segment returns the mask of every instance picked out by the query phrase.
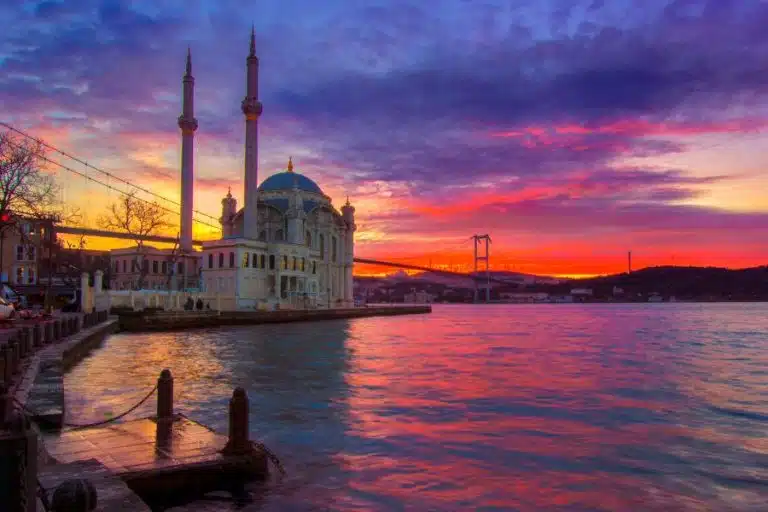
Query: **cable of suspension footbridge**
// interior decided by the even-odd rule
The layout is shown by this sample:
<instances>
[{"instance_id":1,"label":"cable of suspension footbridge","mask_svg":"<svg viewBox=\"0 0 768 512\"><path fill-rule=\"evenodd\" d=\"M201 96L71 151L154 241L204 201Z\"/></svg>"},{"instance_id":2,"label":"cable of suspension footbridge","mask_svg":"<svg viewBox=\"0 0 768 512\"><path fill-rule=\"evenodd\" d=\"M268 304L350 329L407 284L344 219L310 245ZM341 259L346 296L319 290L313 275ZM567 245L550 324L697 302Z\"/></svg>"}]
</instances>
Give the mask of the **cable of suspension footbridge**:
<instances>
[{"instance_id":1,"label":"cable of suspension footbridge","mask_svg":"<svg viewBox=\"0 0 768 512\"><path fill-rule=\"evenodd\" d=\"M181 207L180 203L174 200L170 199L150 190L132 183L127 180L93 165L60 149L13 126L0 120L0 125L29 139L33 140L47 148L109 177L152 196L175 205ZM193 210L196 214L218 221L216 217L197 210Z\"/></svg>"},{"instance_id":2,"label":"cable of suspension footbridge","mask_svg":"<svg viewBox=\"0 0 768 512\"><path fill-rule=\"evenodd\" d=\"M115 187L98 179L92 177L87 174L71 168L61 163L51 159L43 155L38 155L39 158L45 161L55 165L84 178L89 181L96 183L116 192L126 196L130 196L130 193ZM152 204L164 211L175 215L180 212L171 209L159 204L151 202L139 197L134 197L140 201L148 204ZM220 227L198 219L193 219L194 222L219 230L221 229ZM19 144L9 141L8 142L9 144L17 148L23 148Z\"/></svg>"}]
</instances>

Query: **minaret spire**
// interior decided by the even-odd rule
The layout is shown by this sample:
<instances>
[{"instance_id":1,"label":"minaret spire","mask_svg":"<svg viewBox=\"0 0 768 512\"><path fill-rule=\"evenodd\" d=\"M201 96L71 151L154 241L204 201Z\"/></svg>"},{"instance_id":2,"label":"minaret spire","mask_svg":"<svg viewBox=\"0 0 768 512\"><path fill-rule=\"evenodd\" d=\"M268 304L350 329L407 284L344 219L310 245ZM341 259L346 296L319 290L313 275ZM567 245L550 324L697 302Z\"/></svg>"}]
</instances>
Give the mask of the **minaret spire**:
<instances>
[{"instance_id":1,"label":"minaret spire","mask_svg":"<svg viewBox=\"0 0 768 512\"><path fill-rule=\"evenodd\" d=\"M192 239L194 166L193 156L194 134L198 127L198 123L194 116L194 80L191 67L191 50L188 46L185 74L183 78L183 99L182 112L177 121L182 133L181 180L180 244L181 253L187 253L192 251Z\"/></svg>"},{"instance_id":2,"label":"minaret spire","mask_svg":"<svg viewBox=\"0 0 768 512\"><path fill-rule=\"evenodd\" d=\"M245 193L243 223L243 238L254 240L258 239L258 217L257 213L258 177L258 120L262 112L262 105L259 101L258 84L259 60L255 53L255 29L252 25L249 54L246 60L247 66L247 74L246 95L242 102L241 106L246 122L244 170Z\"/></svg>"}]
</instances>

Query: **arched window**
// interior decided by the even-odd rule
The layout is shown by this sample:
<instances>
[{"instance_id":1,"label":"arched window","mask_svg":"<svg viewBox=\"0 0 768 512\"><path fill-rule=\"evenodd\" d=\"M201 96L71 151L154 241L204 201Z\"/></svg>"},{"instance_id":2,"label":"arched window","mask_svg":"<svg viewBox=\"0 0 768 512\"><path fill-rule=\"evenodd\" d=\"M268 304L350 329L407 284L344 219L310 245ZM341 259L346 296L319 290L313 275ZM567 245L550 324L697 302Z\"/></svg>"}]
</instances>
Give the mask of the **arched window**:
<instances>
[{"instance_id":1,"label":"arched window","mask_svg":"<svg viewBox=\"0 0 768 512\"><path fill-rule=\"evenodd\" d=\"M316 261L312 261L312 274L316 274Z\"/></svg>"},{"instance_id":2,"label":"arched window","mask_svg":"<svg viewBox=\"0 0 768 512\"><path fill-rule=\"evenodd\" d=\"M209 269L213 268L213 253L209 253L208 258L208 267Z\"/></svg>"},{"instance_id":3,"label":"arched window","mask_svg":"<svg viewBox=\"0 0 768 512\"><path fill-rule=\"evenodd\" d=\"M324 235L320 234L319 237L319 247L321 258L325 259L325 239Z\"/></svg>"},{"instance_id":4,"label":"arched window","mask_svg":"<svg viewBox=\"0 0 768 512\"><path fill-rule=\"evenodd\" d=\"M274 270L275 268L275 255L269 255L269 268L270 270Z\"/></svg>"},{"instance_id":5,"label":"arched window","mask_svg":"<svg viewBox=\"0 0 768 512\"><path fill-rule=\"evenodd\" d=\"M303 256L300 260L300 271L304 272L305 270L305 259Z\"/></svg>"},{"instance_id":6,"label":"arched window","mask_svg":"<svg viewBox=\"0 0 768 512\"><path fill-rule=\"evenodd\" d=\"M310 232L311 231L306 231L305 234L305 245L308 245L306 246L311 247L312 245L312 236Z\"/></svg>"},{"instance_id":7,"label":"arched window","mask_svg":"<svg viewBox=\"0 0 768 512\"><path fill-rule=\"evenodd\" d=\"M218 256L218 267L221 268L224 266L224 255L223 253L219 253Z\"/></svg>"},{"instance_id":8,"label":"arched window","mask_svg":"<svg viewBox=\"0 0 768 512\"><path fill-rule=\"evenodd\" d=\"M235 254L234 252L230 252L229 255L229 267L232 268L235 266Z\"/></svg>"},{"instance_id":9,"label":"arched window","mask_svg":"<svg viewBox=\"0 0 768 512\"><path fill-rule=\"evenodd\" d=\"M294 255L294 257L292 257L292 270L296 271L297 269L297 259Z\"/></svg>"},{"instance_id":10,"label":"arched window","mask_svg":"<svg viewBox=\"0 0 768 512\"><path fill-rule=\"evenodd\" d=\"M259 233L258 240L262 241L266 241L267 237L266 236L266 232L267 231L263 230Z\"/></svg>"},{"instance_id":11,"label":"arched window","mask_svg":"<svg viewBox=\"0 0 768 512\"><path fill-rule=\"evenodd\" d=\"M337 259L337 240L335 236L331 238L331 242L332 262L336 263Z\"/></svg>"},{"instance_id":12,"label":"arched window","mask_svg":"<svg viewBox=\"0 0 768 512\"><path fill-rule=\"evenodd\" d=\"M275 241L283 241L283 231L282 229L278 229L275 233Z\"/></svg>"},{"instance_id":13,"label":"arched window","mask_svg":"<svg viewBox=\"0 0 768 512\"><path fill-rule=\"evenodd\" d=\"M249 254L248 252L244 252L243 255L242 268L248 268L249 266Z\"/></svg>"},{"instance_id":14,"label":"arched window","mask_svg":"<svg viewBox=\"0 0 768 512\"><path fill-rule=\"evenodd\" d=\"M265 255L263 254L261 254L259 260L260 258L260 268L263 269L265 268Z\"/></svg>"}]
</instances>

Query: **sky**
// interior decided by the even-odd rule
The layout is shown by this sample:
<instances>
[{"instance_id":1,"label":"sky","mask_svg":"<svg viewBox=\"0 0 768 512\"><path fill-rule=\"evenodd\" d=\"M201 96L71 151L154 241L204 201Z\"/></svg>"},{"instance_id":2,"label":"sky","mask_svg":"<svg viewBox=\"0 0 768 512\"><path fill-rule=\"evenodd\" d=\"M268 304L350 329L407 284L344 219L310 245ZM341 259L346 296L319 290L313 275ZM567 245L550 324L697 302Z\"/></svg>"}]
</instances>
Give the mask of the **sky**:
<instances>
[{"instance_id":1,"label":"sky","mask_svg":"<svg viewBox=\"0 0 768 512\"><path fill-rule=\"evenodd\" d=\"M634 268L667 264L746 267L766 264L768 216L768 129L768 2L761 0L361 0L192 0L144 1L90 0L42 1L0 0L0 119L125 180L179 200L181 82L187 48L191 48L196 89L195 209L218 218L228 187L242 205L244 124L240 104L245 92L245 61L251 24L255 26L260 68L260 180L285 168L288 156L340 206L348 194L357 215L356 256L465 269L472 261L472 234L491 234L491 267L545 275L592 275L625 271L630 249ZM93 225L119 193L58 168L63 199L82 208L85 223ZM56 160L124 191L128 186L57 154ZM216 235L201 223L194 230L201 239ZM88 239L91 248L106 243Z\"/></svg>"}]
</instances>

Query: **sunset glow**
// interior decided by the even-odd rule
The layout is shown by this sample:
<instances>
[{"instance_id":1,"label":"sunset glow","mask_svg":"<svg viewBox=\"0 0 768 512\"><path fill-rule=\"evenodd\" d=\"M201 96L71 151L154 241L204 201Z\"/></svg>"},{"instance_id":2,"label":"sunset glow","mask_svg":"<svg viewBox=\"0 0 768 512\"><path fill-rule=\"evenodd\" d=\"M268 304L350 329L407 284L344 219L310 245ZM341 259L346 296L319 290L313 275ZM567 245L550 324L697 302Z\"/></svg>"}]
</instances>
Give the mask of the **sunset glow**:
<instances>
[{"instance_id":1,"label":"sunset glow","mask_svg":"<svg viewBox=\"0 0 768 512\"><path fill-rule=\"evenodd\" d=\"M509 2L441 0L439 10L412 0L373 3L264 1L246 6L235 2L204 0L185 10L166 3L69 0L0 6L7 28L0 38L0 119L91 164L92 168L50 151L50 159L104 183L98 184L52 164L62 188L62 199L82 209L85 225L96 228L108 205L131 187L100 172L98 168L177 202L179 198L181 82L187 46L191 48L196 91L195 209L211 216L195 218L215 226L227 189L243 204L243 119L240 111L251 22L255 22L263 111L259 131L260 181L284 168L290 154L298 171L315 180L339 208L348 194L357 211L356 256L461 271L473 269L471 235L490 233L492 269L544 275L585 276L626 271L628 249L633 251L633 266L694 265L739 268L766 264L768 213L768 154L768 125L765 26L768 4L759 0L727 1L568 2L509 6ZM213 227L198 223L193 236L202 241L220 236ZM123 247L127 242L90 238L88 249ZM357 265L357 275L384 275L396 269Z\"/></svg>"}]
</instances>

